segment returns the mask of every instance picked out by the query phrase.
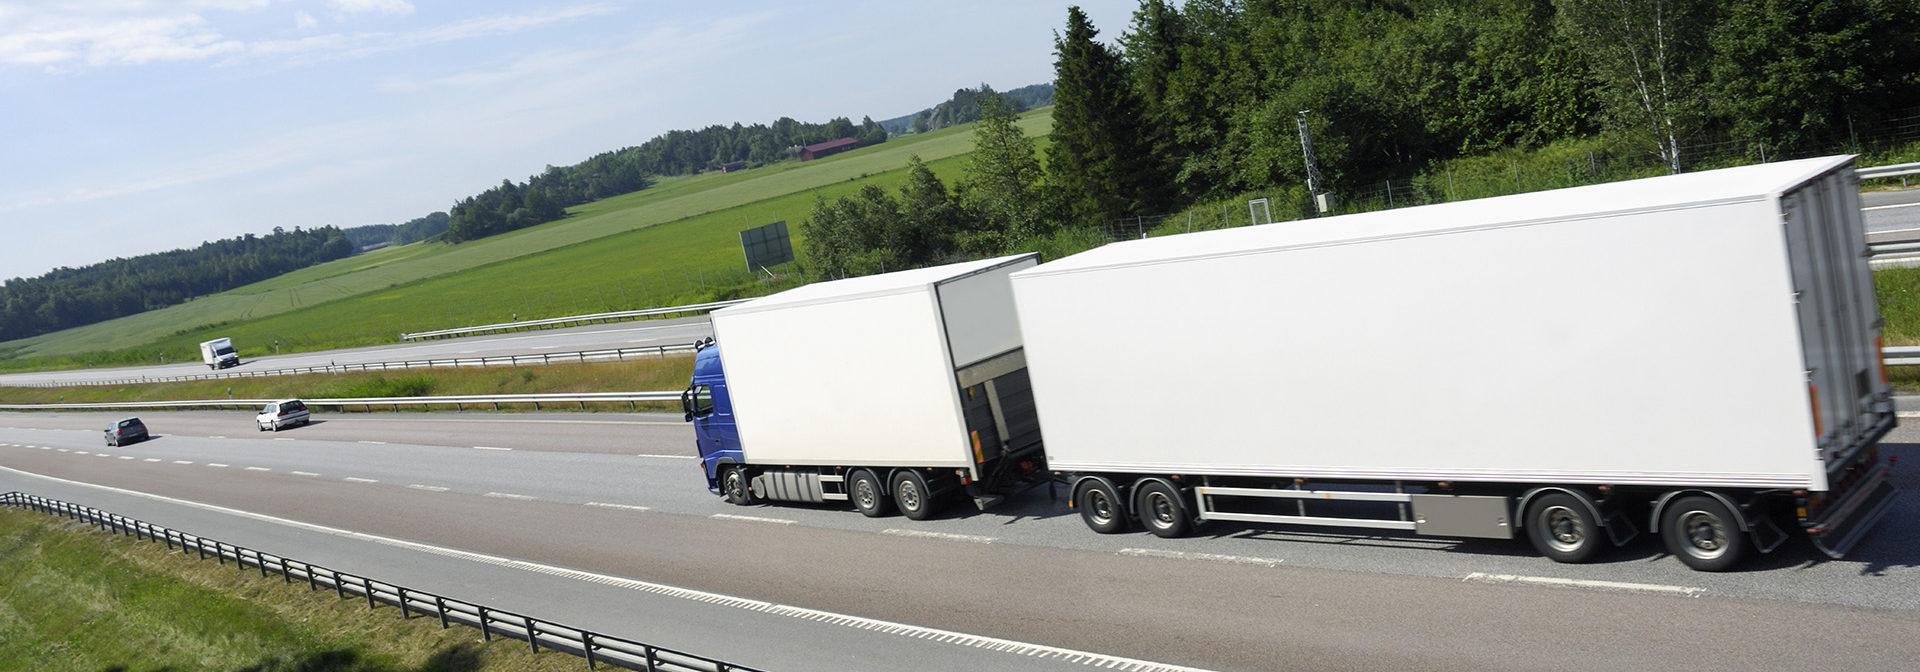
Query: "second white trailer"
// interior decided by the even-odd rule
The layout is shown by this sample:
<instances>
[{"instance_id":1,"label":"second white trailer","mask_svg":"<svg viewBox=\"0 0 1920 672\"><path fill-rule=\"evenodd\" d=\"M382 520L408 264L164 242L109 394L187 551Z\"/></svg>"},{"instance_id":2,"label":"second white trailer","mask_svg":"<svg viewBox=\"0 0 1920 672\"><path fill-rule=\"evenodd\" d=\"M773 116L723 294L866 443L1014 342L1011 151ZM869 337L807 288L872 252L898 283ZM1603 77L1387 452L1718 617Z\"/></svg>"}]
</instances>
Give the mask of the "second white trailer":
<instances>
[{"instance_id":1,"label":"second white trailer","mask_svg":"<svg viewBox=\"0 0 1920 672\"><path fill-rule=\"evenodd\" d=\"M1367 527L1456 536L1508 537L1520 531L1556 560L1579 561L1646 528L1661 533L1675 554L1699 569L1725 569L1751 548L1770 550L1796 524L1836 555L1855 542L1892 497L1873 446L1894 423L1889 387L1879 366L1879 326L1850 157L1832 157L1113 244L1016 273L1013 285L1050 467L1074 477L1074 503L1095 530L1116 531L1134 520L1171 537L1199 519Z\"/></svg>"}]
</instances>

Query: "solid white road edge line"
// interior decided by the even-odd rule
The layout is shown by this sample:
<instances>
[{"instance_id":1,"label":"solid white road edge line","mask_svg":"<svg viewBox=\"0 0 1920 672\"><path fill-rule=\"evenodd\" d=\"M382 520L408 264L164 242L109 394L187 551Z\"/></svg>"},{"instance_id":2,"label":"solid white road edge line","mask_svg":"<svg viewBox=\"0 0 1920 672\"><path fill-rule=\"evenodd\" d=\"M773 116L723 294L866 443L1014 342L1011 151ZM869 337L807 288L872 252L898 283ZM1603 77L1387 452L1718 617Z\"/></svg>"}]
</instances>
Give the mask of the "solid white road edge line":
<instances>
[{"instance_id":1,"label":"solid white road edge line","mask_svg":"<svg viewBox=\"0 0 1920 672\"><path fill-rule=\"evenodd\" d=\"M1920 202L1912 203L1893 204L1876 206L1864 207L1861 209L1863 212L1868 211L1912 207L1920 206ZM1872 232L1875 233L1888 233L1886 232Z\"/></svg>"},{"instance_id":2,"label":"solid white road edge line","mask_svg":"<svg viewBox=\"0 0 1920 672\"><path fill-rule=\"evenodd\" d=\"M787 525L795 524L799 521L794 520L764 517L729 514L712 514L709 518L717 519L769 523Z\"/></svg>"},{"instance_id":3,"label":"solid white road edge line","mask_svg":"<svg viewBox=\"0 0 1920 672\"><path fill-rule=\"evenodd\" d=\"M1038 658L1063 660L1096 667L1125 668L1134 672L1210 672L1208 670L957 632L762 601L490 555L352 531L143 492L59 478L0 466L0 470L77 486L94 488L356 539L492 565L518 569L716 605L728 606L755 612L831 624L917 639L930 639L970 648L1001 651Z\"/></svg>"},{"instance_id":4,"label":"solid white road edge line","mask_svg":"<svg viewBox=\"0 0 1920 672\"><path fill-rule=\"evenodd\" d=\"M509 451L513 450L512 448L502 447L474 446L474 448L479 450L502 451Z\"/></svg>"},{"instance_id":5,"label":"solid white road edge line","mask_svg":"<svg viewBox=\"0 0 1920 672\"><path fill-rule=\"evenodd\" d=\"M1115 552L1118 554L1131 556L1197 560L1273 567L1283 564L1283 560L1271 558L1167 550L1159 549L1125 548Z\"/></svg>"},{"instance_id":6,"label":"solid white road edge line","mask_svg":"<svg viewBox=\"0 0 1920 672\"><path fill-rule=\"evenodd\" d=\"M988 536L948 533L919 530L890 528L882 530L881 533L889 535L907 537L935 539L987 544L993 543L996 538Z\"/></svg>"},{"instance_id":7,"label":"solid white road edge line","mask_svg":"<svg viewBox=\"0 0 1920 672\"><path fill-rule=\"evenodd\" d=\"M699 457L695 456L660 454L636 454L636 456L650 458L673 459L700 459Z\"/></svg>"},{"instance_id":8,"label":"solid white road edge line","mask_svg":"<svg viewBox=\"0 0 1920 672\"><path fill-rule=\"evenodd\" d=\"M586 506L600 507L641 511L650 511L651 507L635 505L613 503L595 502L586 502Z\"/></svg>"},{"instance_id":9,"label":"solid white road edge line","mask_svg":"<svg viewBox=\"0 0 1920 672\"><path fill-rule=\"evenodd\" d=\"M1467 581L1487 583L1514 583L1573 587L1617 591L1649 592L1697 597L1706 592L1707 588L1654 584L1650 584L1518 575L1490 574L1475 572L1465 576L1462 580Z\"/></svg>"}]
</instances>

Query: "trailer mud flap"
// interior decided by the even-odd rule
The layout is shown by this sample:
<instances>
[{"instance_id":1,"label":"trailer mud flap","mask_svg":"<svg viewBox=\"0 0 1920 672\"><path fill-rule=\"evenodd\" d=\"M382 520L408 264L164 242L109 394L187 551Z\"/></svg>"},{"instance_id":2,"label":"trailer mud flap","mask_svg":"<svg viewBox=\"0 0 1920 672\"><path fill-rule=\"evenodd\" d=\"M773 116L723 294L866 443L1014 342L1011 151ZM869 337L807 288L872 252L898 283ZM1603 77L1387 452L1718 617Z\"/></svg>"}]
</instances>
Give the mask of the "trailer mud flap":
<instances>
[{"instance_id":1,"label":"trailer mud flap","mask_svg":"<svg viewBox=\"0 0 1920 672\"><path fill-rule=\"evenodd\" d=\"M1854 491L1847 499L1834 507L1829 515L1809 528L1809 537L1822 552L1834 559L1842 558L1889 509L1899 493L1897 489L1887 477L1888 468L1881 464Z\"/></svg>"}]
</instances>

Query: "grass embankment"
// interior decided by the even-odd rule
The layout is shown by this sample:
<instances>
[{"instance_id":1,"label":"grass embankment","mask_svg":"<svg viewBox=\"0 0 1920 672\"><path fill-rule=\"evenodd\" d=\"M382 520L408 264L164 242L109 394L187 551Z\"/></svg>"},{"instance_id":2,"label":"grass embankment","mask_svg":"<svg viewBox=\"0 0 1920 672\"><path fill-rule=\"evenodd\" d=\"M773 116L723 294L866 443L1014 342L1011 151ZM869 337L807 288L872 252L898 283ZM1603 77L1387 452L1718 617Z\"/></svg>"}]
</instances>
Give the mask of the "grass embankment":
<instances>
[{"instance_id":1,"label":"grass embankment","mask_svg":"<svg viewBox=\"0 0 1920 672\"><path fill-rule=\"evenodd\" d=\"M751 281L739 258L737 230L785 218L796 230L816 195L841 196L869 183L891 186L901 182L910 155L938 165L944 177L957 177L960 158L972 150L971 124L910 136L811 162L785 162L741 172L666 178L648 189L570 208L563 220L462 244L416 243L322 264L180 305L0 345L0 371L194 360L198 342L221 336L233 337L243 357L265 354L277 338L286 352L391 342L399 332L500 321L517 313L521 319L669 304L762 289ZM1044 136L1051 126L1050 112L1045 108L1025 114L1019 123L1032 135ZM562 250L571 250L541 263L488 272L489 265ZM607 239L674 222L674 232L640 238ZM462 287L472 295L454 299L433 295L447 287ZM443 280L424 291L406 291L434 278Z\"/></svg>"},{"instance_id":2,"label":"grass embankment","mask_svg":"<svg viewBox=\"0 0 1920 672\"><path fill-rule=\"evenodd\" d=\"M534 654L512 639L483 644L477 631L466 628L440 629L435 618L401 619L393 607L368 610L364 601L338 598L327 591L309 593L304 587L167 552L162 545L101 534L85 526L31 512L0 507L0 639L0 670L96 672L102 670L211 670L369 672L475 672L585 669L580 659L562 654Z\"/></svg>"},{"instance_id":3,"label":"grass embankment","mask_svg":"<svg viewBox=\"0 0 1920 672\"><path fill-rule=\"evenodd\" d=\"M609 392L678 390L686 387L693 366L690 355L661 358L646 358L620 362L597 362L518 367L419 369L408 372L382 372L302 375L129 385L50 388L0 387L0 403L84 403L236 398L315 398ZM651 404L654 409L678 404Z\"/></svg>"}]
</instances>

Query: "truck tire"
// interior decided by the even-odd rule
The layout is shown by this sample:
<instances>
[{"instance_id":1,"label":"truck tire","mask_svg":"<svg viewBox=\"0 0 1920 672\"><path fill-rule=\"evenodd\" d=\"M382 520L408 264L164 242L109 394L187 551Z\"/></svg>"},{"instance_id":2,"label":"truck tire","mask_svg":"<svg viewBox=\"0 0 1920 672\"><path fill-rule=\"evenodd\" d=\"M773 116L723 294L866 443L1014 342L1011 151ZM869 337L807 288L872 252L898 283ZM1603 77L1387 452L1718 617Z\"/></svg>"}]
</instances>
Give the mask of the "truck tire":
<instances>
[{"instance_id":1,"label":"truck tire","mask_svg":"<svg viewBox=\"0 0 1920 672\"><path fill-rule=\"evenodd\" d=\"M1122 499L1110 482L1103 478L1085 480L1075 493L1074 502L1086 525L1096 533L1113 534L1124 532L1128 526L1128 518Z\"/></svg>"},{"instance_id":2,"label":"truck tire","mask_svg":"<svg viewBox=\"0 0 1920 672\"><path fill-rule=\"evenodd\" d=\"M1582 563L1593 559L1607 545L1606 537L1587 503L1572 495L1562 492L1550 492L1541 495L1530 502L1525 513L1524 524L1530 542L1542 555L1558 562L1569 563Z\"/></svg>"},{"instance_id":3,"label":"truck tire","mask_svg":"<svg viewBox=\"0 0 1920 672\"><path fill-rule=\"evenodd\" d=\"M936 502L926 480L919 472L911 470L902 470L894 476L892 489L894 503L904 516L912 520L926 520L932 517L936 507Z\"/></svg>"},{"instance_id":4,"label":"truck tire","mask_svg":"<svg viewBox=\"0 0 1920 672\"><path fill-rule=\"evenodd\" d=\"M750 480L744 467L736 466L726 467L721 477L723 494L728 502L742 506L752 505L756 502L750 486Z\"/></svg>"},{"instance_id":5,"label":"truck tire","mask_svg":"<svg viewBox=\"0 0 1920 672\"><path fill-rule=\"evenodd\" d=\"M1740 529L1732 511L1717 498L1700 495L1689 495L1674 499L1662 512L1660 530L1667 551L1691 568L1700 571L1725 571L1737 565L1749 551L1749 540L1744 530Z\"/></svg>"},{"instance_id":6,"label":"truck tire","mask_svg":"<svg viewBox=\"0 0 1920 672\"><path fill-rule=\"evenodd\" d=\"M1179 491L1158 480L1150 480L1138 486L1136 493L1136 511L1142 526L1155 535L1164 538L1174 538L1183 537L1191 531L1193 521Z\"/></svg>"},{"instance_id":7,"label":"truck tire","mask_svg":"<svg viewBox=\"0 0 1920 672\"><path fill-rule=\"evenodd\" d=\"M848 483L848 496L857 511L867 517L884 517L892 512L892 503L880 478L869 470L861 469L855 471L850 475Z\"/></svg>"}]
</instances>

